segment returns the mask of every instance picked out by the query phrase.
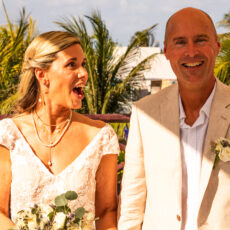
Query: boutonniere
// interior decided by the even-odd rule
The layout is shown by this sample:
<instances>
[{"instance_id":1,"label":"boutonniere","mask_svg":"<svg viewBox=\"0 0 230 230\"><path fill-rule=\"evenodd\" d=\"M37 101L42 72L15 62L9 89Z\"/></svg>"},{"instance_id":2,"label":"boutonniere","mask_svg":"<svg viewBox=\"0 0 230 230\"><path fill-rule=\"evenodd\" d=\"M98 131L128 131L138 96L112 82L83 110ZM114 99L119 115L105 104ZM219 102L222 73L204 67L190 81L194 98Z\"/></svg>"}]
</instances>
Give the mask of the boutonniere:
<instances>
[{"instance_id":1,"label":"boutonniere","mask_svg":"<svg viewBox=\"0 0 230 230\"><path fill-rule=\"evenodd\" d=\"M219 160L226 162L230 161L230 140L223 138L219 138L219 139L212 143L212 147L214 152L216 155L214 162L213 168L214 170L217 164L218 164Z\"/></svg>"}]
</instances>

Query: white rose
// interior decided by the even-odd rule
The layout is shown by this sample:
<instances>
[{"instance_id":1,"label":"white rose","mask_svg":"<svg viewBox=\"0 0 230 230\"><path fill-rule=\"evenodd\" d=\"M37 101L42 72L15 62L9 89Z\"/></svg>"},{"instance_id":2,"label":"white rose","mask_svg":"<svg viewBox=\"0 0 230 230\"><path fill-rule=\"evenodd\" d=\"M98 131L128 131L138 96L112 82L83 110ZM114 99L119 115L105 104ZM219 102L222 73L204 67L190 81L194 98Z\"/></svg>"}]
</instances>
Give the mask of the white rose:
<instances>
[{"instance_id":1,"label":"white rose","mask_svg":"<svg viewBox=\"0 0 230 230\"><path fill-rule=\"evenodd\" d=\"M43 205L39 205L40 211L40 213L42 217L42 221L45 223L49 222L50 218L49 220L48 214L52 212L53 210L53 208L52 207L48 205L42 204Z\"/></svg>"},{"instance_id":2,"label":"white rose","mask_svg":"<svg viewBox=\"0 0 230 230\"><path fill-rule=\"evenodd\" d=\"M215 147L215 150L219 152L220 153L221 152L223 148L220 142L218 142Z\"/></svg>"},{"instance_id":3,"label":"white rose","mask_svg":"<svg viewBox=\"0 0 230 230\"><path fill-rule=\"evenodd\" d=\"M91 212L84 214L86 215L85 219L88 221L93 221L94 219L94 214Z\"/></svg>"},{"instance_id":4,"label":"white rose","mask_svg":"<svg viewBox=\"0 0 230 230\"><path fill-rule=\"evenodd\" d=\"M66 215L64 214L65 213L60 212L56 213L56 214L54 218L54 221L53 228L51 229L56 230L60 228L64 228L65 223L66 219Z\"/></svg>"},{"instance_id":5,"label":"white rose","mask_svg":"<svg viewBox=\"0 0 230 230\"><path fill-rule=\"evenodd\" d=\"M81 228L79 226L75 225L73 226L72 226L68 229L73 230L81 230Z\"/></svg>"},{"instance_id":6,"label":"white rose","mask_svg":"<svg viewBox=\"0 0 230 230\"><path fill-rule=\"evenodd\" d=\"M53 211L53 209L50 205L43 204L39 205L39 206L41 210L41 214L43 215L47 215L46 216Z\"/></svg>"},{"instance_id":7,"label":"white rose","mask_svg":"<svg viewBox=\"0 0 230 230\"><path fill-rule=\"evenodd\" d=\"M219 158L223 161L225 162L230 161L230 147L226 147L222 149L219 154Z\"/></svg>"},{"instance_id":8,"label":"white rose","mask_svg":"<svg viewBox=\"0 0 230 230\"><path fill-rule=\"evenodd\" d=\"M29 229L36 229L38 226L36 219L36 215L32 214L30 215L29 216L28 221L28 225Z\"/></svg>"}]
</instances>

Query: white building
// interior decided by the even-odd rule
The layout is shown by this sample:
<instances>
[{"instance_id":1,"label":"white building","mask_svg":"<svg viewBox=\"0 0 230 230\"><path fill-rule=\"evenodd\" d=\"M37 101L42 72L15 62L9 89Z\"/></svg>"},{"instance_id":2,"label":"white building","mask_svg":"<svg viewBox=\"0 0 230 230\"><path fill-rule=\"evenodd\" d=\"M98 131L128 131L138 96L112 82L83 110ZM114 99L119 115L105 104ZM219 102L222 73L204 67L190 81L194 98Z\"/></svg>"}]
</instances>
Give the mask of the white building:
<instances>
[{"instance_id":1,"label":"white building","mask_svg":"<svg viewBox=\"0 0 230 230\"><path fill-rule=\"evenodd\" d=\"M157 54L154 58L150 63L150 68L143 73L144 79L141 85L141 89L143 92L143 96L150 93L154 93L158 91L162 88L166 86L175 82L176 81L176 77L174 73L171 68L169 61L166 59L165 55L161 53L160 47L141 47L132 59L129 65L130 65L130 70L139 63L147 57L153 54ZM127 47L117 47L116 54L118 57L123 54L125 53Z\"/></svg>"}]
</instances>

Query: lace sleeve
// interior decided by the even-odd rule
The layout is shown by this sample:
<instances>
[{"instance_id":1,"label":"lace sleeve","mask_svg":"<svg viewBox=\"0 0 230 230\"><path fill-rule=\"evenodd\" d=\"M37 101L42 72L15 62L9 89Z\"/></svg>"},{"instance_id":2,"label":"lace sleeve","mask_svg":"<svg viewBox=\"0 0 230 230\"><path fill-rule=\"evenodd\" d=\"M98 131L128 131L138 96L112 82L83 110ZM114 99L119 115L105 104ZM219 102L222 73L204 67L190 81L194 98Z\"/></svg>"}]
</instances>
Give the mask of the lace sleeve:
<instances>
[{"instance_id":1,"label":"lace sleeve","mask_svg":"<svg viewBox=\"0 0 230 230\"><path fill-rule=\"evenodd\" d=\"M117 136L113 128L108 124L106 124L105 131L105 132L102 138L103 138L102 143L103 148L102 149L102 157L103 155L112 154L119 154L120 150Z\"/></svg>"},{"instance_id":2,"label":"lace sleeve","mask_svg":"<svg viewBox=\"0 0 230 230\"><path fill-rule=\"evenodd\" d=\"M0 120L0 145L2 145L9 149L10 150L14 147L15 143L16 137L14 134L12 123L11 119L7 118Z\"/></svg>"}]
</instances>

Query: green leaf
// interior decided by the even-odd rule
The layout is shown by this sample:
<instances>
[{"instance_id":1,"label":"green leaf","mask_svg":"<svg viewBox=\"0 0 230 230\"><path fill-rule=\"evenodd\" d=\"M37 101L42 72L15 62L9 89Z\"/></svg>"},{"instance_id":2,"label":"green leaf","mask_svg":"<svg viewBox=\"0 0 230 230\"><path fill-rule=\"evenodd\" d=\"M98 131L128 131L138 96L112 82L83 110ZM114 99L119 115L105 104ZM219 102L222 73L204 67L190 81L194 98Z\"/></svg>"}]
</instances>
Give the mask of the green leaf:
<instances>
[{"instance_id":1,"label":"green leaf","mask_svg":"<svg viewBox=\"0 0 230 230\"><path fill-rule=\"evenodd\" d=\"M36 214L37 212L36 208L32 208L31 211L32 214Z\"/></svg>"},{"instance_id":2,"label":"green leaf","mask_svg":"<svg viewBox=\"0 0 230 230\"><path fill-rule=\"evenodd\" d=\"M75 218L73 222L77 224L81 221L80 220L79 218Z\"/></svg>"},{"instance_id":3,"label":"green leaf","mask_svg":"<svg viewBox=\"0 0 230 230\"><path fill-rule=\"evenodd\" d=\"M52 219L53 221L54 213L55 212L50 212L48 215L48 216L51 222Z\"/></svg>"},{"instance_id":4,"label":"green leaf","mask_svg":"<svg viewBox=\"0 0 230 230\"><path fill-rule=\"evenodd\" d=\"M78 196L76 192L74 191L67 191L65 194L65 198L68 200L73 200L77 199Z\"/></svg>"},{"instance_id":5,"label":"green leaf","mask_svg":"<svg viewBox=\"0 0 230 230\"><path fill-rule=\"evenodd\" d=\"M220 159L218 154L217 153L214 161L213 169L215 169Z\"/></svg>"},{"instance_id":6,"label":"green leaf","mask_svg":"<svg viewBox=\"0 0 230 230\"><path fill-rule=\"evenodd\" d=\"M84 215L86 211L85 210L83 207L78 208L75 212L75 218L77 218L81 219Z\"/></svg>"},{"instance_id":7,"label":"green leaf","mask_svg":"<svg viewBox=\"0 0 230 230\"><path fill-rule=\"evenodd\" d=\"M67 205L68 201L65 196L65 194L63 194L61 195L56 197L55 200L55 205L58 206L58 207Z\"/></svg>"},{"instance_id":8,"label":"green leaf","mask_svg":"<svg viewBox=\"0 0 230 230\"><path fill-rule=\"evenodd\" d=\"M56 213L57 212L61 212L65 213L65 206L59 206L55 208Z\"/></svg>"}]
</instances>

